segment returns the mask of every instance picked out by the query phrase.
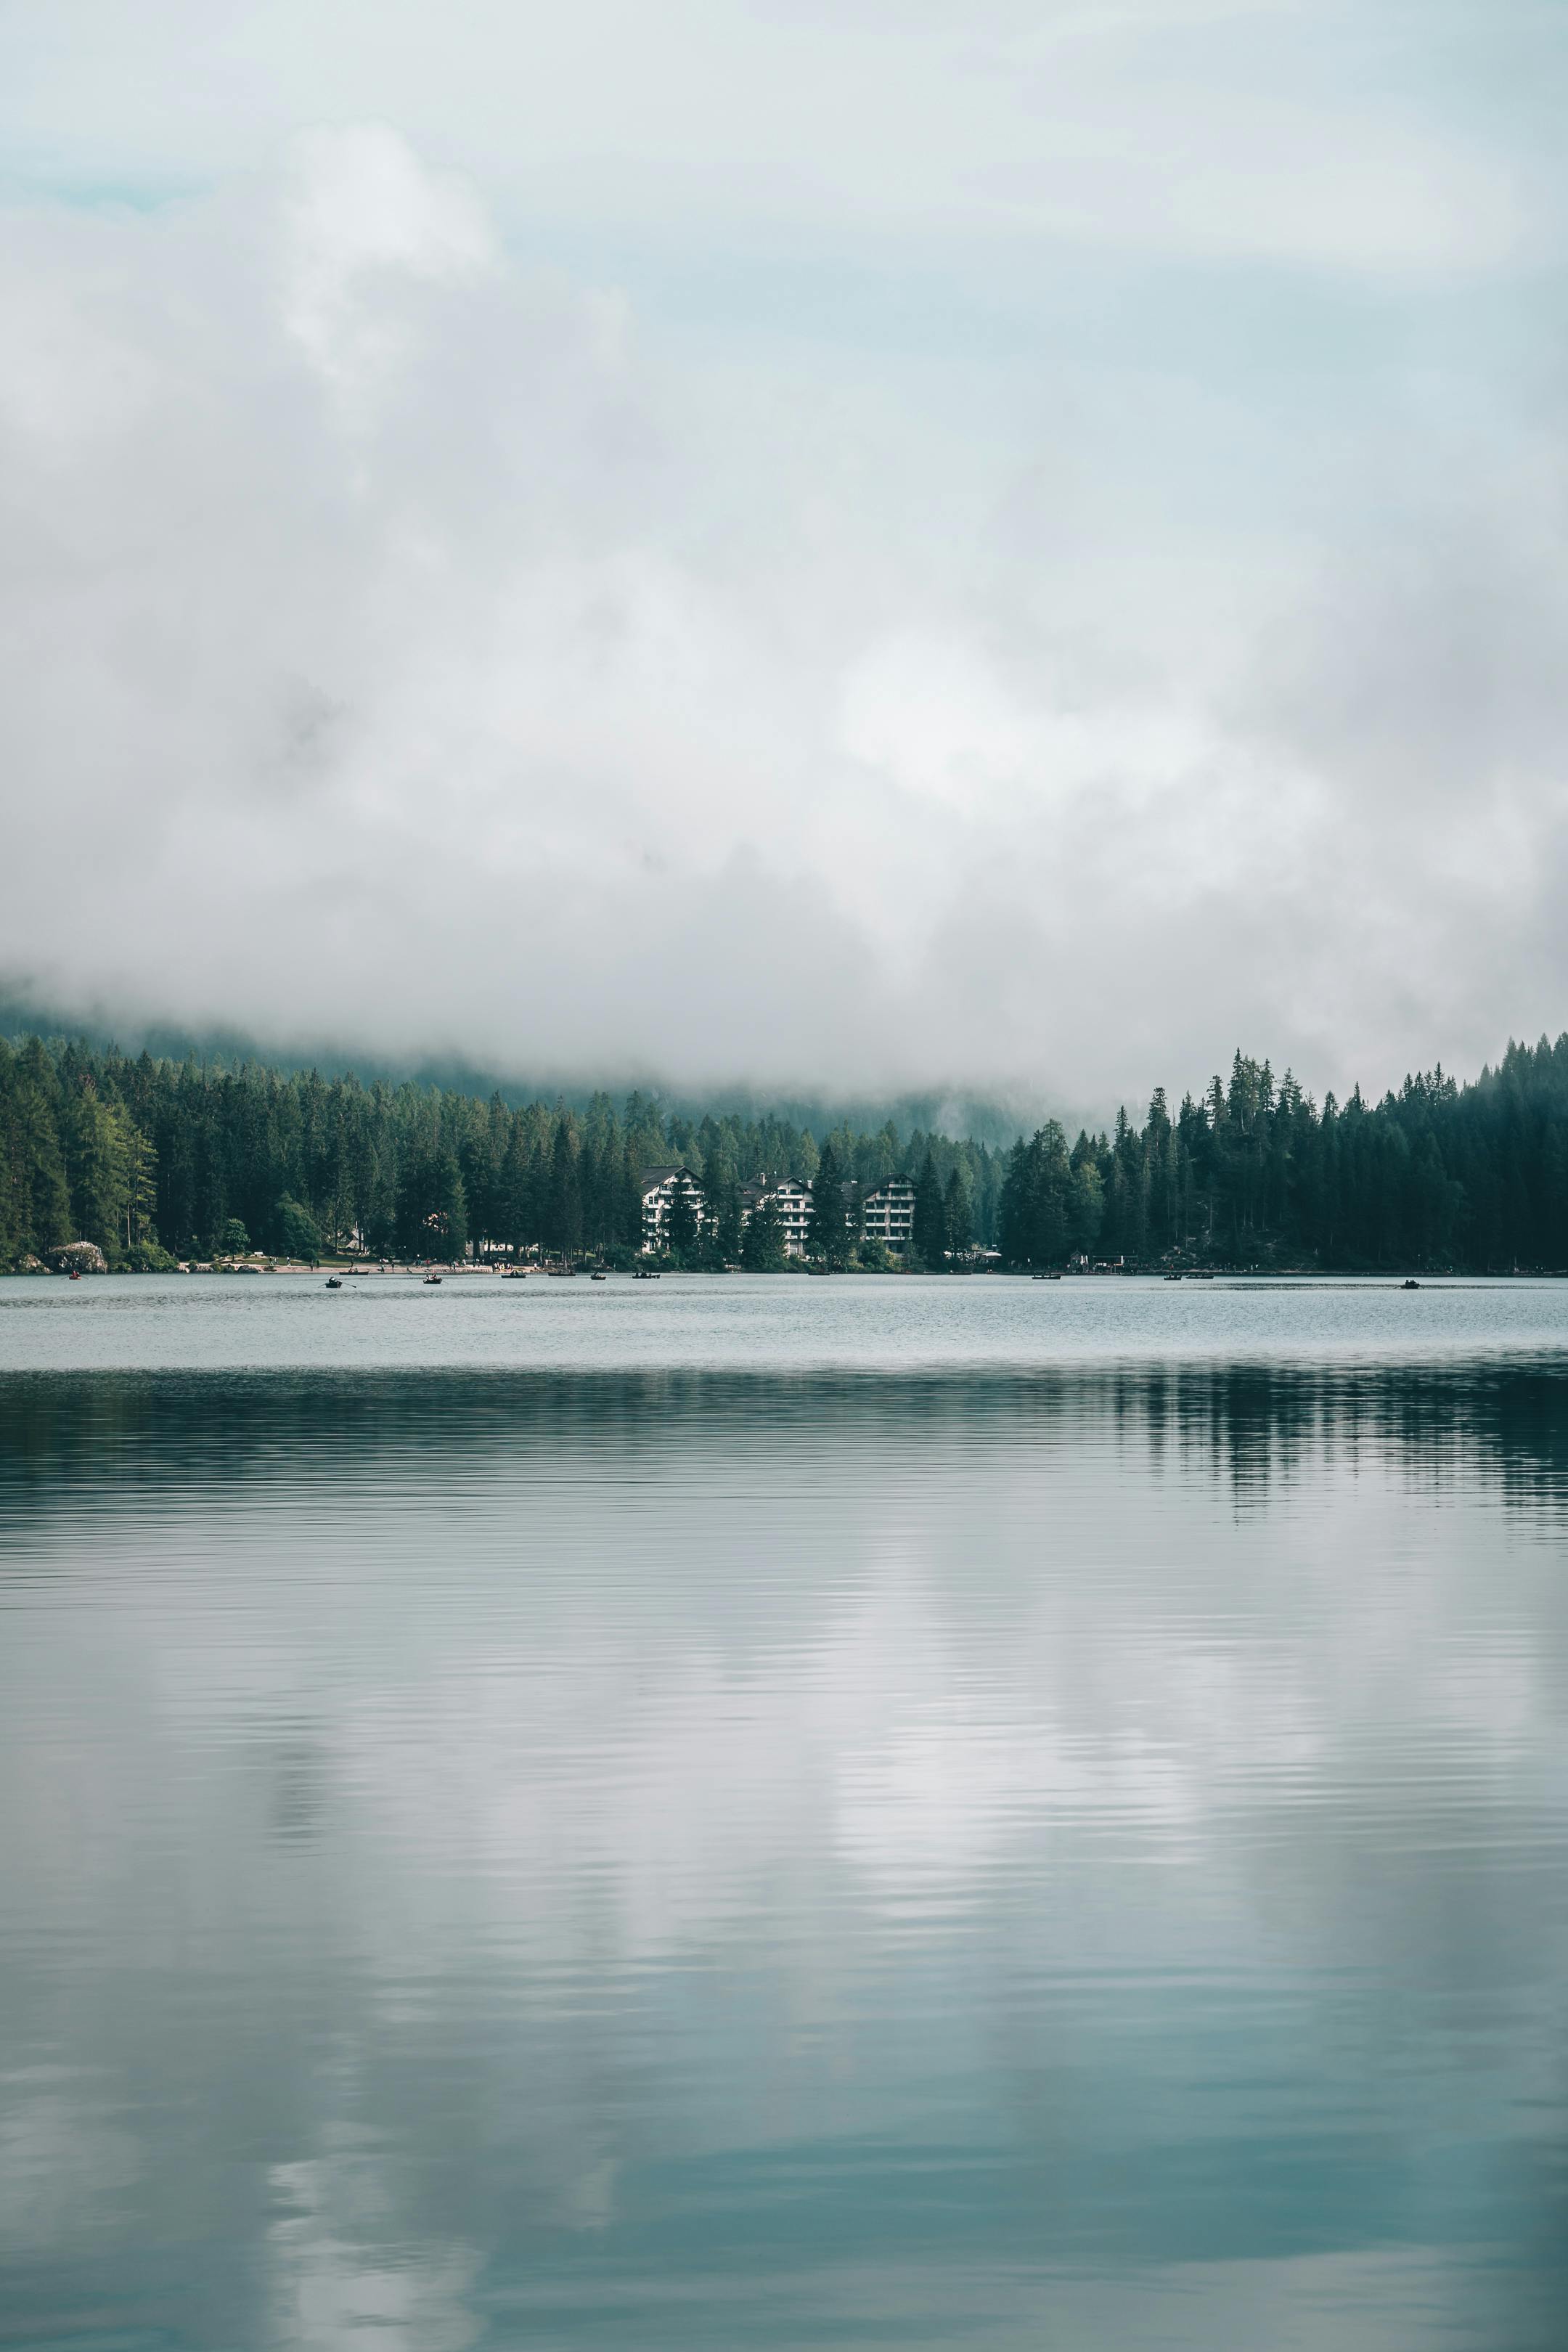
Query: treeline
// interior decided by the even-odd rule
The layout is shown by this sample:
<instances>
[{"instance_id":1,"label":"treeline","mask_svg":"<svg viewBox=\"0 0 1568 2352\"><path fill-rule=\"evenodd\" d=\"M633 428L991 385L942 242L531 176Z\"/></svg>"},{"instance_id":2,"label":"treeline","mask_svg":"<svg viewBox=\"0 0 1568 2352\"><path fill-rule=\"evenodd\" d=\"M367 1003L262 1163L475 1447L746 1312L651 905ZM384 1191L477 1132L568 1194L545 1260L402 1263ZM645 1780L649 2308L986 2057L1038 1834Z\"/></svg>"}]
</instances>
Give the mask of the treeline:
<instances>
[{"instance_id":1,"label":"treeline","mask_svg":"<svg viewBox=\"0 0 1568 2352\"><path fill-rule=\"evenodd\" d=\"M1228 1083L1215 1076L1200 1102L1188 1096L1173 1117L1163 1090L1156 1090L1141 1128L1121 1114L1112 1133L1068 1139L1051 1122L1010 1154L999 1202L998 1241L1012 1265L1056 1265L1077 1255L1150 1265L1180 1260L1217 1265L1293 1264L1342 1268L1568 1269L1568 1033L1554 1043L1510 1046L1500 1066L1462 1087L1439 1067L1369 1104L1357 1088L1342 1105L1329 1094L1320 1108L1288 1072L1277 1082L1268 1064L1236 1055Z\"/></svg>"},{"instance_id":2,"label":"treeline","mask_svg":"<svg viewBox=\"0 0 1568 2352\"><path fill-rule=\"evenodd\" d=\"M453 1259L478 1246L630 1254L641 1245L641 1171L652 1165L685 1165L700 1181L706 1214L679 1239L690 1264L735 1256L742 1187L760 1177L792 1176L817 1190L816 1244L832 1263L867 1262L855 1197L898 1172L916 1180L915 1259L940 1267L980 1246L1016 1266L1058 1266L1076 1255L1135 1264L1293 1265L1340 1267L1568 1268L1568 1034L1531 1047L1511 1045L1499 1066L1462 1087L1439 1068L1377 1101L1314 1099L1292 1079L1245 1056L1173 1113L1158 1089L1141 1126L1122 1113L1111 1131L1069 1138L1052 1121L1005 1154L936 1134L839 1127L824 1136L776 1117L675 1115L642 1093L618 1106L602 1093L581 1110L537 1102L523 1108L432 1087L127 1055L33 1036L0 1045L0 1267L21 1267L73 1242L95 1243L111 1266L143 1267L255 1248L305 1256L358 1245L382 1255Z\"/></svg>"},{"instance_id":3,"label":"treeline","mask_svg":"<svg viewBox=\"0 0 1568 2352\"><path fill-rule=\"evenodd\" d=\"M97 1244L111 1266L155 1269L175 1260L261 1250L300 1256L358 1246L396 1257L457 1259L470 1245L615 1254L641 1246L641 1171L649 1165L684 1164L697 1178L731 1237L741 1187L763 1174L816 1183L826 1156L836 1177L869 1188L893 1173L924 1170L983 1242L994 1235L1004 1156L976 1143L885 1126L869 1134L841 1126L821 1139L783 1118L668 1115L653 1097L635 1093L619 1107L601 1093L582 1111L537 1102L524 1108L412 1084L371 1084L248 1064L233 1069L119 1053L33 1036L0 1045L0 1265L16 1268L78 1240Z\"/></svg>"}]
</instances>

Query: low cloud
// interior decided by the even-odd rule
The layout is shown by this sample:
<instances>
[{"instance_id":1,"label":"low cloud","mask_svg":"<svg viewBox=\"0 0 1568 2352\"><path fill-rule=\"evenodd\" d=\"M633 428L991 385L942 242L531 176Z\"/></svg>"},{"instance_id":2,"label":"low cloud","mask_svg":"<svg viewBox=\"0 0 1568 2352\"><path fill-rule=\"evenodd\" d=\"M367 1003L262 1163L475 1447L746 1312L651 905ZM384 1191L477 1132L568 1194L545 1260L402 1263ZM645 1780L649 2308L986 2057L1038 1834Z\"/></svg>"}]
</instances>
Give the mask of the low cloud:
<instances>
[{"instance_id":1,"label":"low cloud","mask_svg":"<svg viewBox=\"0 0 1568 2352\"><path fill-rule=\"evenodd\" d=\"M302 133L271 163L150 209L18 203L3 221L0 369L0 741L7 854L0 868L0 957L52 1003L382 1049L464 1052L529 1075L835 1087L1015 1087L1084 1103L1192 1081L1242 1041L1322 1083L1386 1082L1413 1061L1477 1062L1512 1030L1561 1025L1568 986L1561 624L1568 606L1562 436L1527 365L1416 382L1321 352L1322 376L1117 363L1114 334L1037 339L1016 364L877 359L677 330L651 301L552 265L482 185L381 124ZM1510 268L1524 234L1501 181L1455 246L1363 255L1414 279ZM1214 306L1213 334L1248 297L1244 274Z\"/></svg>"}]
</instances>

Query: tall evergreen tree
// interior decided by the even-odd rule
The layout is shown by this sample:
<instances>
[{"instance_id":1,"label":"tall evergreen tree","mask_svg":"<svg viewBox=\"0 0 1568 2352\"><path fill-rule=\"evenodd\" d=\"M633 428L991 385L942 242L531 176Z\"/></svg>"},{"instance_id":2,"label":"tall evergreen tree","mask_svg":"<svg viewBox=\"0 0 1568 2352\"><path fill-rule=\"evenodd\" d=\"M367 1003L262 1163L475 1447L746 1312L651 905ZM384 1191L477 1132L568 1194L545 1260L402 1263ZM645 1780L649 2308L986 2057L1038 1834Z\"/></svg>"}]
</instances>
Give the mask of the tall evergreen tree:
<instances>
[{"instance_id":1,"label":"tall evergreen tree","mask_svg":"<svg viewBox=\"0 0 1568 2352\"><path fill-rule=\"evenodd\" d=\"M13 1085L13 1114L23 1186L23 1219L26 1247L41 1256L73 1238L72 1214L60 1135L63 1098L57 1074L39 1039L30 1038L17 1056Z\"/></svg>"},{"instance_id":2,"label":"tall evergreen tree","mask_svg":"<svg viewBox=\"0 0 1568 2352\"><path fill-rule=\"evenodd\" d=\"M769 1194L752 1213L744 1228L742 1239L741 1262L749 1272L769 1273L782 1270L786 1263L785 1231L776 1201Z\"/></svg>"},{"instance_id":3,"label":"tall evergreen tree","mask_svg":"<svg viewBox=\"0 0 1568 2352\"><path fill-rule=\"evenodd\" d=\"M577 1150L570 1118L563 1111L555 1121L541 1235L546 1248L568 1258L578 1252L583 1239L583 1209Z\"/></svg>"},{"instance_id":4,"label":"tall evergreen tree","mask_svg":"<svg viewBox=\"0 0 1568 2352\"><path fill-rule=\"evenodd\" d=\"M945 1248L955 1256L966 1255L973 1244L973 1206L966 1175L961 1164L955 1161L944 1187L943 1213Z\"/></svg>"},{"instance_id":5,"label":"tall evergreen tree","mask_svg":"<svg viewBox=\"0 0 1568 2352\"><path fill-rule=\"evenodd\" d=\"M694 1181L677 1182L672 1191L667 1214L665 1239L671 1255L683 1264L690 1262L697 1255L701 1236L700 1208L700 1195Z\"/></svg>"},{"instance_id":6,"label":"tall evergreen tree","mask_svg":"<svg viewBox=\"0 0 1568 2352\"><path fill-rule=\"evenodd\" d=\"M1071 1236L1068 1210L1073 1173L1064 1134L1058 1121L1048 1121L1026 1144L1020 1141L1012 1154L1002 1190L1001 1213L1002 1253L1009 1263L1047 1268L1060 1263L1067 1255Z\"/></svg>"},{"instance_id":7,"label":"tall evergreen tree","mask_svg":"<svg viewBox=\"0 0 1568 2352\"><path fill-rule=\"evenodd\" d=\"M703 1186L706 1255L716 1267L733 1264L740 1259L742 1230L742 1208L740 1185L727 1142L716 1138L710 1151Z\"/></svg>"},{"instance_id":8,"label":"tall evergreen tree","mask_svg":"<svg viewBox=\"0 0 1568 2352\"><path fill-rule=\"evenodd\" d=\"M932 1149L928 1143L919 1176L914 1184L915 1198L911 1222L911 1245L921 1263L928 1271L940 1272L945 1267L947 1242L946 1200Z\"/></svg>"},{"instance_id":9,"label":"tall evergreen tree","mask_svg":"<svg viewBox=\"0 0 1568 2352\"><path fill-rule=\"evenodd\" d=\"M848 1264L850 1247L846 1214L843 1170L831 1139L822 1145L818 1166L812 1185L810 1248L830 1269L840 1269Z\"/></svg>"}]
</instances>

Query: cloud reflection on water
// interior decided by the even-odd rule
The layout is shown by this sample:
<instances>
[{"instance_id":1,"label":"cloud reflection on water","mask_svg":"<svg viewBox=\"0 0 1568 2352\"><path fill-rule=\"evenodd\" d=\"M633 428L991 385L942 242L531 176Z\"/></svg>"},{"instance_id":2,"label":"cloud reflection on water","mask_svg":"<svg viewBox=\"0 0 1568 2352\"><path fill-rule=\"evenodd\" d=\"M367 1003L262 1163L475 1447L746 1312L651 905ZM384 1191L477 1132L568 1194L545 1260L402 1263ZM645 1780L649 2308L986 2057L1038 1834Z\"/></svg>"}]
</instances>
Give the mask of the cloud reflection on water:
<instances>
[{"instance_id":1,"label":"cloud reflection on water","mask_svg":"<svg viewBox=\"0 0 1568 2352\"><path fill-rule=\"evenodd\" d=\"M1269 2296L1305 2345L1443 2340L1549 2342L1530 2315L1562 2278L1553 2143L1564 2101L1555 2004L1568 1957L1561 1864L1568 1796L1568 1629L1560 1577L1568 1381L1532 1364L1292 1376L1278 1369L921 1380L443 1376L34 1381L0 1384L0 1578L13 1633L4 1656L3 1971L20 2069L71 2063L56 2135L12 2140L0 2208L32 2217L16 2280L47 2311L58 2264L123 2305L132 2243L184 2246L234 2339L465 2347L469 2341L851 2343L870 2332L1023 2344L1046 2313L1077 2342L1243 2343ZM114 2192L65 2231L61 2176L102 2117L118 2136Z\"/></svg>"}]
</instances>

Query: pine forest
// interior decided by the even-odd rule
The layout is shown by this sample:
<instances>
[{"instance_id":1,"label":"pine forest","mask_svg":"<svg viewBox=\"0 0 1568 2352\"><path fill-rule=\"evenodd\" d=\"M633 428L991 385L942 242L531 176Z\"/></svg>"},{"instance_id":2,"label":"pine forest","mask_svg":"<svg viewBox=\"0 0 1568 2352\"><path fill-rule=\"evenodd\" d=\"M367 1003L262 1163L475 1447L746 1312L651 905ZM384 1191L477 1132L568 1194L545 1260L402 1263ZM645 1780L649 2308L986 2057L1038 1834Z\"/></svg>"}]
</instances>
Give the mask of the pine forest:
<instances>
[{"instance_id":1,"label":"pine forest","mask_svg":"<svg viewBox=\"0 0 1568 2352\"><path fill-rule=\"evenodd\" d=\"M913 1244L903 1263L933 1271L986 1264L1035 1271L1084 1263L1145 1268L1568 1270L1568 1035L1509 1051L1463 1086L1438 1067L1378 1099L1315 1100L1292 1079L1245 1056L1173 1110L1160 1088L1141 1122L1123 1111L1110 1130L1070 1137L1052 1120L1006 1151L937 1133L812 1129L771 1117L675 1115L650 1095L595 1096L584 1110L274 1068L157 1060L33 1035L0 1044L0 1267L22 1272L90 1244L110 1269L150 1270L256 1252L313 1259L356 1250L410 1262L526 1251L626 1262L641 1248L643 1171L684 1166L699 1185L703 1213L672 1236L679 1264L783 1265L772 1219L744 1217L744 1187L787 1175L814 1189L817 1253L836 1264L881 1266L886 1258L857 1231L854 1202L893 1175L916 1184Z\"/></svg>"}]
</instances>

